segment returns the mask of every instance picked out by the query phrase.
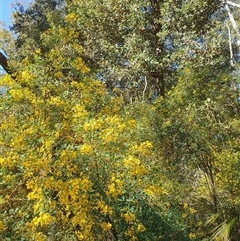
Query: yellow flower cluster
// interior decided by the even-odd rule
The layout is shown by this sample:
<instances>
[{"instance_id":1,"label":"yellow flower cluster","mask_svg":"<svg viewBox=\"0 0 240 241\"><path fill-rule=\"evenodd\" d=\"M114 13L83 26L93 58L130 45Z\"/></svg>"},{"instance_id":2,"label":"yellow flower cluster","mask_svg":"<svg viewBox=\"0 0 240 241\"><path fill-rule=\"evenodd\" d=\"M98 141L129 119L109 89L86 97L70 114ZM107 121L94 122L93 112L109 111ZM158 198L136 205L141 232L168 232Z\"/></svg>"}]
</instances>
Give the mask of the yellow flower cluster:
<instances>
[{"instance_id":1,"label":"yellow flower cluster","mask_svg":"<svg viewBox=\"0 0 240 241\"><path fill-rule=\"evenodd\" d=\"M139 231L140 233L145 231L146 229L143 224L138 224L137 229L138 233Z\"/></svg>"},{"instance_id":2,"label":"yellow flower cluster","mask_svg":"<svg viewBox=\"0 0 240 241\"><path fill-rule=\"evenodd\" d=\"M78 240L87 240L92 241L94 240L92 236L92 227L94 224L90 215L89 214L87 209L85 208L81 208L81 211L77 212L75 216L72 220L72 224L79 226L79 230L75 231L76 237L77 235Z\"/></svg>"},{"instance_id":3,"label":"yellow flower cluster","mask_svg":"<svg viewBox=\"0 0 240 241\"><path fill-rule=\"evenodd\" d=\"M93 147L91 146L93 145L88 144L84 144L80 147L80 151L82 155L92 155L94 151Z\"/></svg>"},{"instance_id":4,"label":"yellow flower cluster","mask_svg":"<svg viewBox=\"0 0 240 241\"><path fill-rule=\"evenodd\" d=\"M101 224L100 222L100 226L104 231L108 231L112 228L112 224L108 222L102 222Z\"/></svg>"},{"instance_id":5,"label":"yellow flower cluster","mask_svg":"<svg viewBox=\"0 0 240 241\"><path fill-rule=\"evenodd\" d=\"M62 162L67 162L68 160L72 160L76 158L76 152L72 150L62 150L60 158L60 160L64 161Z\"/></svg>"},{"instance_id":6,"label":"yellow flower cluster","mask_svg":"<svg viewBox=\"0 0 240 241\"><path fill-rule=\"evenodd\" d=\"M196 239L196 234L191 232L189 235L189 238L192 239Z\"/></svg>"},{"instance_id":7,"label":"yellow flower cluster","mask_svg":"<svg viewBox=\"0 0 240 241\"><path fill-rule=\"evenodd\" d=\"M129 152L132 154L139 154L144 155L146 156L151 155L153 146L151 142L150 141L147 141L143 142L139 145L135 145L130 148Z\"/></svg>"},{"instance_id":8,"label":"yellow flower cluster","mask_svg":"<svg viewBox=\"0 0 240 241\"><path fill-rule=\"evenodd\" d=\"M29 61L28 57L25 57L21 62L23 66L25 66L29 65L30 62Z\"/></svg>"},{"instance_id":9,"label":"yellow flower cluster","mask_svg":"<svg viewBox=\"0 0 240 241\"><path fill-rule=\"evenodd\" d=\"M90 70L84 63L82 59L78 57L78 58L75 59L73 66L74 68L84 74L89 72Z\"/></svg>"},{"instance_id":10,"label":"yellow flower cluster","mask_svg":"<svg viewBox=\"0 0 240 241\"><path fill-rule=\"evenodd\" d=\"M54 77L61 79L64 78L64 73L63 75L62 71L57 71L54 75Z\"/></svg>"},{"instance_id":11,"label":"yellow flower cluster","mask_svg":"<svg viewBox=\"0 0 240 241\"><path fill-rule=\"evenodd\" d=\"M76 105L72 108L73 114L73 118L80 119L80 120L84 118L88 115L88 113L84 107L85 106L80 105L82 104L78 104Z\"/></svg>"},{"instance_id":12,"label":"yellow flower cluster","mask_svg":"<svg viewBox=\"0 0 240 241\"><path fill-rule=\"evenodd\" d=\"M141 164L141 161L133 156L129 155L128 158L124 159L123 162L124 165L127 169L128 167L128 173L133 176L139 176L143 175L147 173L147 170L143 164Z\"/></svg>"},{"instance_id":13,"label":"yellow flower cluster","mask_svg":"<svg viewBox=\"0 0 240 241\"><path fill-rule=\"evenodd\" d=\"M24 96L22 90L18 89L11 89L9 92L15 101L19 102L20 101L24 98Z\"/></svg>"},{"instance_id":14,"label":"yellow flower cluster","mask_svg":"<svg viewBox=\"0 0 240 241\"><path fill-rule=\"evenodd\" d=\"M49 225L49 224L54 222L54 218L48 213L40 213L39 217L35 217L32 221L32 224L36 227L40 225L41 226Z\"/></svg>"},{"instance_id":15,"label":"yellow flower cluster","mask_svg":"<svg viewBox=\"0 0 240 241\"><path fill-rule=\"evenodd\" d=\"M160 187L159 185L151 185L151 184L147 186L144 190L144 192L148 195L152 197L156 197L162 195L168 195L168 193L164 187Z\"/></svg>"},{"instance_id":16,"label":"yellow flower cluster","mask_svg":"<svg viewBox=\"0 0 240 241\"><path fill-rule=\"evenodd\" d=\"M106 194L115 198L120 195L122 195L124 191L123 186L124 182L118 178L116 178L113 174L110 181L110 182L107 187L108 188L106 192Z\"/></svg>"},{"instance_id":17,"label":"yellow flower cluster","mask_svg":"<svg viewBox=\"0 0 240 241\"><path fill-rule=\"evenodd\" d=\"M11 141L11 142L10 146L13 147L21 149L21 148L24 144L24 140L22 136L15 136Z\"/></svg>"},{"instance_id":18,"label":"yellow flower cluster","mask_svg":"<svg viewBox=\"0 0 240 241\"><path fill-rule=\"evenodd\" d=\"M0 232L4 231L5 227L2 221L0 221Z\"/></svg>"},{"instance_id":19,"label":"yellow flower cluster","mask_svg":"<svg viewBox=\"0 0 240 241\"><path fill-rule=\"evenodd\" d=\"M100 200L98 200L96 204L96 209L101 211L99 212L103 214L104 214L104 215L108 213L111 214L112 214L112 209L102 201Z\"/></svg>"},{"instance_id":20,"label":"yellow flower cluster","mask_svg":"<svg viewBox=\"0 0 240 241\"><path fill-rule=\"evenodd\" d=\"M128 213L122 213L121 216L127 223L132 224L134 223L132 222L134 222L136 218L134 213L126 212Z\"/></svg>"},{"instance_id":21,"label":"yellow flower cluster","mask_svg":"<svg viewBox=\"0 0 240 241\"><path fill-rule=\"evenodd\" d=\"M69 13L65 18L65 20L69 23L74 23L77 19L77 15L74 13Z\"/></svg>"},{"instance_id":22,"label":"yellow flower cluster","mask_svg":"<svg viewBox=\"0 0 240 241\"><path fill-rule=\"evenodd\" d=\"M131 227L127 229L124 233L124 235L128 237L130 241L136 241L137 239L137 237L135 235L134 227Z\"/></svg>"},{"instance_id":23,"label":"yellow flower cluster","mask_svg":"<svg viewBox=\"0 0 240 241\"><path fill-rule=\"evenodd\" d=\"M62 99L58 96L54 97L51 97L48 101L49 104L51 105L60 106L65 104L66 103L62 100L60 100Z\"/></svg>"},{"instance_id":24,"label":"yellow flower cluster","mask_svg":"<svg viewBox=\"0 0 240 241\"><path fill-rule=\"evenodd\" d=\"M66 42L66 39L73 39L78 37L79 35L80 34L72 29L66 28L61 28L63 27L59 28L59 32L60 34L64 39ZM73 44L74 46L74 43Z\"/></svg>"},{"instance_id":25,"label":"yellow flower cluster","mask_svg":"<svg viewBox=\"0 0 240 241\"><path fill-rule=\"evenodd\" d=\"M43 196L43 191L41 187L36 186L27 196L28 199L31 200L42 200L44 195ZM27 185L28 187L28 182Z\"/></svg>"},{"instance_id":26,"label":"yellow flower cluster","mask_svg":"<svg viewBox=\"0 0 240 241\"><path fill-rule=\"evenodd\" d=\"M98 120L93 119L91 120L90 121L85 123L83 127L83 130L86 132L92 131L91 132L101 129L104 123L102 119L96 119Z\"/></svg>"},{"instance_id":27,"label":"yellow flower cluster","mask_svg":"<svg viewBox=\"0 0 240 241\"><path fill-rule=\"evenodd\" d=\"M128 119L127 124L130 129L134 129L136 126L136 121L132 119L130 120L129 121Z\"/></svg>"},{"instance_id":28,"label":"yellow flower cluster","mask_svg":"<svg viewBox=\"0 0 240 241\"><path fill-rule=\"evenodd\" d=\"M102 131L101 136L102 141L105 143L117 142L118 141L119 133L114 128L110 127L111 128L106 128L106 129Z\"/></svg>"},{"instance_id":29,"label":"yellow flower cluster","mask_svg":"<svg viewBox=\"0 0 240 241\"><path fill-rule=\"evenodd\" d=\"M32 79L32 74L27 70L25 70L21 72L21 79L25 82L29 83Z\"/></svg>"},{"instance_id":30,"label":"yellow flower cluster","mask_svg":"<svg viewBox=\"0 0 240 241\"><path fill-rule=\"evenodd\" d=\"M34 240L37 241L47 241L47 239L46 235L42 234L44 233L38 232L35 234Z\"/></svg>"}]
</instances>

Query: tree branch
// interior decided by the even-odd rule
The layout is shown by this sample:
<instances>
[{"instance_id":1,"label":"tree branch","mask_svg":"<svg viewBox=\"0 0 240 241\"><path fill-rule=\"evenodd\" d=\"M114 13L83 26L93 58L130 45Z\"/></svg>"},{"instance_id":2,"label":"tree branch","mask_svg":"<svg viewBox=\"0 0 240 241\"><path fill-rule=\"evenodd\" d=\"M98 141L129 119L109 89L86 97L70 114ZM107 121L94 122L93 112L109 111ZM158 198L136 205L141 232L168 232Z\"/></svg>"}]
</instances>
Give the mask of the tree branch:
<instances>
[{"instance_id":1,"label":"tree branch","mask_svg":"<svg viewBox=\"0 0 240 241\"><path fill-rule=\"evenodd\" d=\"M230 58L230 65L233 67L235 65L235 61L233 55L232 45L231 34L230 28L228 24L226 24L226 25L228 29L229 40L229 44Z\"/></svg>"},{"instance_id":2,"label":"tree branch","mask_svg":"<svg viewBox=\"0 0 240 241\"><path fill-rule=\"evenodd\" d=\"M9 74L12 74L11 70L10 70L6 56L4 54L0 52L0 64L5 71Z\"/></svg>"},{"instance_id":3,"label":"tree branch","mask_svg":"<svg viewBox=\"0 0 240 241\"><path fill-rule=\"evenodd\" d=\"M145 79L143 80L145 80L145 84L142 97L143 98L143 102L144 100L145 92L147 88L147 79L145 75Z\"/></svg>"},{"instance_id":4,"label":"tree branch","mask_svg":"<svg viewBox=\"0 0 240 241\"><path fill-rule=\"evenodd\" d=\"M226 4L232 5L232 6L240 8L240 4L236 4L236 3L230 1L226 1Z\"/></svg>"},{"instance_id":5,"label":"tree branch","mask_svg":"<svg viewBox=\"0 0 240 241\"><path fill-rule=\"evenodd\" d=\"M232 13L231 12L231 11L227 3L226 2L225 6L229 16L230 21L237 35L237 46L240 47L240 33L238 29L237 24Z\"/></svg>"}]
</instances>

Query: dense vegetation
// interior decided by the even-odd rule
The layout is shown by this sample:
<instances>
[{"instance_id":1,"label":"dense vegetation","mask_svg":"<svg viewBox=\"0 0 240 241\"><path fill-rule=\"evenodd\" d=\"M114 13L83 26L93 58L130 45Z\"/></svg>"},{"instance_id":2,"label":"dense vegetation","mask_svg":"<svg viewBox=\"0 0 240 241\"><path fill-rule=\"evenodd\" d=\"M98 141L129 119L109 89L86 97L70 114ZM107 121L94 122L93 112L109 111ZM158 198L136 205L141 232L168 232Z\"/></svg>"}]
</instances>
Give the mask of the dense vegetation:
<instances>
[{"instance_id":1,"label":"dense vegetation","mask_svg":"<svg viewBox=\"0 0 240 241\"><path fill-rule=\"evenodd\" d=\"M0 78L1 93L0 100L0 240L43 241L65 241L85 240L122 241L126 240L157 241L238 241L240 236L240 122L238 81L239 81L239 35L237 14L240 6L239 2L200 0L191 1L175 0L101 0L58 0L36 0L25 8L20 4L15 5L11 33L2 27L1 48L9 58L0 57L6 71Z\"/></svg>"}]
</instances>

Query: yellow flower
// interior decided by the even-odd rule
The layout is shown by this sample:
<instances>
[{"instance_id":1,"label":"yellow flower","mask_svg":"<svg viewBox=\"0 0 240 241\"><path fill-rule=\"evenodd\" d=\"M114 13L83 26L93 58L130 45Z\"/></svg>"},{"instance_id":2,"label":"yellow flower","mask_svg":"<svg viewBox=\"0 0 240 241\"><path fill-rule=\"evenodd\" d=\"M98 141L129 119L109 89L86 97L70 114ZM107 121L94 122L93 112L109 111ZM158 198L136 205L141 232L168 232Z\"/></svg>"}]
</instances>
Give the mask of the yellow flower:
<instances>
[{"instance_id":1,"label":"yellow flower","mask_svg":"<svg viewBox=\"0 0 240 241\"><path fill-rule=\"evenodd\" d=\"M117 191L114 183L112 183L108 185L108 192L114 196L116 196Z\"/></svg>"},{"instance_id":2,"label":"yellow flower","mask_svg":"<svg viewBox=\"0 0 240 241\"><path fill-rule=\"evenodd\" d=\"M27 82L29 82L32 78L32 77L30 72L26 70L24 70L23 72L22 70L21 76L22 74L22 79Z\"/></svg>"},{"instance_id":3,"label":"yellow flower","mask_svg":"<svg viewBox=\"0 0 240 241\"><path fill-rule=\"evenodd\" d=\"M85 192L89 191L90 190L92 186L92 182L86 177L82 180L81 181L81 190ZM86 201L84 198L84 196L82 196L83 200Z\"/></svg>"},{"instance_id":4,"label":"yellow flower","mask_svg":"<svg viewBox=\"0 0 240 241\"><path fill-rule=\"evenodd\" d=\"M199 227L203 226L203 222L201 221L200 220L197 224L198 228Z\"/></svg>"},{"instance_id":5,"label":"yellow flower","mask_svg":"<svg viewBox=\"0 0 240 241\"><path fill-rule=\"evenodd\" d=\"M190 213L192 214L196 213L196 210L193 208L189 208Z\"/></svg>"},{"instance_id":6,"label":"yellow flower","mask_svg":"<svg viewBox=\"0 0 240 241\"><path fill-rule=\"evenodd\" d=\"M93 154L94 149L93 149L92 145L88 144L84 144L80 147L80 151L82 155L89 155Z\"/></svg>"},{"instance_id":7,"label":"yellow flower","mask_svg":"<svg viewBox=\"0 0 240 241\"><path fill-rule=\"evenodd\" d=\"M144 192L149 195L152 196L156 195L155 194L155 187L152 185L148 186L150 187L144 189Z\"/></svg>"},{"instance_id":8,"label":"yellow flower","mask_svg":"<svg viewBox=\"0 0 240 241\"><path fill-rule=\"evenodd\" d=\"M134 168L139 165L140 165L140 160L132 156L127 157L129 158L123 160L123 162L124 166L129 168L134 167Z\"/></svg>"},{"instance_id":9,"label":"yellow flower","mask_svg":"<svg viewBox=\"0 0 240 241\"><path fill-rule=\"evenodd\" d=\"M127 123L130 128L135 128L136 126L136 121L132 119L127 122Z\"/></svg>"},{"instance_id":10,"label":"yellow flower","mask_svg":"<svg viewBox=\"0 0 240 241\"><path fill-rule=\"evenodd\" d=\"M110 214L112 213L112 209L102 201L98 200L97 203L96 209L99 210L101 210L99 211L103 214L111 213Z\"/></svg>"},{"instance_id":11,"label":"yellow flower","mask_svg":"<svg viewBox=\"0 0 240 241\"><path fill-rule=\"evenodd\" d=\"M137 229L138 232L144 232L146 229L143 224L138 224Z\"/></svg>"},{"instance_id":12,"label":"yellow flower","mask_svg":"<svg viewBox=\"0 0 240 241\"><path fill-rule=\"evenodd\" d=\"M88 122L85 123L83 127L83 130L86 132L90 131L94 131L99 130L102 126L104 122L102 121L104 120L99 119L101 120L92 120Z\"/></svg>"},{"instance_id":13,"label":"yellow flower","mask_svg":"<svg viewBox=\"0 0 240 241\"><path fill-rule=\"evenodd\" d=\"M41 49L39 48L35 50L36 55L37 54L41 54Z\"/></svg>"},{"instance_id":14,"label":"yellow flower","mask_svg":"<svg viewBox=\"0 0 240 241\"><path fill-rule=\"evenodd\" d=\"M81 58L76 58L75 61L74 66L76 69L77 70L84 74L84 73L88 73L90 70L90 69L86 67L88 66L86 66Z\"/></svg>"},{"instance_id":15,"label":"yellow flower","mask_svg":"<svg viewBox=\"0 0 240 241\"><path fill-rule=\"evenodd\" d=\"M47 225L50 224L51 220L52 222L52 218L49 213L46 213L42 215L41 218L40 223L41 221L41 226Z\"/></svg>"},{"instance_id":16,"label":"yellow flower","mask_svg":"<svg viewBox=\"0 0 240 241\"><path fill-rule=\"evenodd\" d=\"M196 239L196 234L194 233L190 233L189 236L190 239Z\"/></svg>"},{"instance_id":17,"label":"yellow flower","mask_svg":"<svg viewBox=\"0 0 240 241\"><path fill-rule=\"evenodd\" d=\"M121 214L121 217L125 219L124 220L128 223L132 224L133 222L134 220L135 222L135 215L132 213L128 212L128 213Z\"/></svg>"},{"instance_id":18,"label":"yellow flower","mask_svg":"<svg viewBox=\"0 0 240 241\"><path fill-rule=\"evenodd\" d=\"M183 212L182 217L184 220L187 216L187 214L185 213L184 214Z\"/></svg>"},{"instance_id":19,"label":"yellow flower","mask_svg":"<svg viewBox=\"0 0 240 241\"><path fill-rule=\"evenodd\" d=\"M133 227L129 228L125 231L124 235L125 233L125 236L131 237L131 241L133 238L133 240L137 240L135 239L136 237L134 235L134 231Z\"/></svg>"},{"instance_id":20,"label":"yellow flower","mask_svg":"<svg viewBox=\"0 0 240 241\"><path fill-rule=\"evenodd\" d=\"M140 160L132 156L127 157L129 158L123 160L123 163L125 167L129 169L129 174L133 176L137 176L145 174L147 171L147 169L142 165L141 164Z\"/></svg>"},{"instance_id":21,"label":"yellow flower","mask_svg":"<svg viewBox=\"0 0 240 241\"><path fill-rule=\"evenodd\" d=\"M141 143L138 149L139 153L145 155L150 155L151 153L152 147L153 149L152 143L150 141L146 141L142 143Z\"/></svg>"},{"instance_id":22,"label":"yellow flower","mask_svg":"<svg viewBox=\"0 0 240 241\"><path fill-rule=\"evenodd\" d=\"M4 231L5 227L2 221L0 221L0 232L3 231Z\"/></svg>"},{"instance_id":23,"label":"yellow flower","mask_svg":"<svg viewBox=\"0 0 240 241\"><path fill-rule=\"evenodd\" d=\"M59 71L55 73L54 76L54 77L59 78L64 78L64 76L62 72L63 71Z\"/></svg>"},{"instance_id":24,"label":"yellow flower","mask_svg":"<svg viewBox=\"0 0 240 241\"><path fill-rule=\"evenodd\" d=\"M66 162L69 160L74 160L76 157L76 152L72 150L62 150L60 158L61 161Z\"/></svg>"},{"instance_id":25,"label":"yellow flower","mask_svg":"<svg viewBox=\"0 0 240 241\"><path fill-rule=\"evenodd\" d=\"M40 224L42 226L48 225L54 220L53 217L51 217L49 213L40 213L40 216L39 217L35 217L32 221L32 222L34 226L38 226Z\"/></svg>"},{"instance_id":26,"label":"yellow flower","mask_svg":"<svg viewBox=\"0 0 240 241\"><path fill-rule=\"evenodd\" d=\"M89 114L88 113L84 107L80 104L78 104L72 109L73 111L73 117L76 118L80 118L80 119L85 117Z\"/></svg>"},{"instance_id":27,"label":"yellow flower","mask_svg":"<svg viewBox=\"0 0 240 241\"><path fill-rule=\"evenodd\" d=\"M63 102L59 96L55 97L51 97L48 102L50 105L60 106L64 104L64 100Z\"/></svg>"},{"instance_id":28,"label":"yellow flower","mask_svg":"<svg viewBox=\"0 0 240 241\"><path fill-rule=\"evenodd\" d=\"M76 13L70 13L65 17L67 18L65 18L67 22L71 22L70 23L75 21L77 18L75 14Z\"/></svg>"},{"instance_id":29,"label":"yellow flower","mask_svg":"<svg viewBox=\"0 0 240 241\"><path fill-rule=\"evenodd\" d=\"M111 229L112 225L112 224L108 222L104 222L100 224L101 228L105 231L109 231Z\"/></svg>"},{"instance_id":30,"label":"yellow flower","mask_svg":"<svg viewBox=\"0 0 240 241\"><path fill-rule=\"evenodd\" d=\"M9 91L15 101L20 101L24 98L23 93L21 90L17 89L13 89Z\"/></svg>"},{"instance_id":31,"label":"yellow flower","mask_svg":"<svg viewBox=\"0 0 240 241\"><path fill-rule=\"evenodd\" d=\"M47 237L43 234L41 232L37 232L39 233L36 233L35 238L36 241L46 241L47 239Z\"/></svg>"},{"instance_id":32,"label":"yellow flower","mask_svg":"<svg viewBox=\"0 0 240 241\"><path fill-rule=\"evenodd\" d=\"M106 143L115 142L118 140L119 135L114 128L110 127L110 128L105 129L102 134L101 136L102 140Z\"/></svg>"},{"instance_id":33,"label":"yellow flower","mask_svg":"<svg viewBox=\"0 0 240 241\"><path fill-rule=\"evenodd\" d=\"M123 188L122 186L115 183L110 183L108 186L108 191L105 193L108 195L112 195L110 196L116 197L122 194L123 192Z\"/></svg>"},{"instance_id":34,"label":"yellow flower","mask_svg":"<svg viewBox=\"0 0 240 241\"><path fill-rule=\"evenodd\" d=\"M30 63L28 57L25 57L22 61L22 65L26 66Z\"/></svg>"}]
</instances>

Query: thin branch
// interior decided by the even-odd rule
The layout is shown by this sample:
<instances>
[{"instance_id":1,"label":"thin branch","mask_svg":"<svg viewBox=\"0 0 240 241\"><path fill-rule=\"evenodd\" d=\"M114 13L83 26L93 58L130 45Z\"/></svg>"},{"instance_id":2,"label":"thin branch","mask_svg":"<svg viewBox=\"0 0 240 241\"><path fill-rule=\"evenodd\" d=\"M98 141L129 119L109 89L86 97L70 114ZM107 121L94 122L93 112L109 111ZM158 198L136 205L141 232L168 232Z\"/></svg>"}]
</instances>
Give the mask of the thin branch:
<instances>
[{"instance_id":1,"label":"thin branch","mask_svg":"<svg viewBox=\"0 0 240 241\"><path fill-rule=\"evenodd\" d=\"M232 13L231 12L230 8L229 8L228 4L225 4L226 9L228 13L230 21L237 35L237 45L240 46L240 33L238 29L237 24Z\"/></svg>"},{"instance_id":2,"label":"thin branch","mask_svg":"<svg viewBox=\"0 0 240 241\"><path fill-rule=\"evenodd\" d=\"M142 97L144 101L145 92L147 88L147 79L145 75L145 84Z\"/></svg>"},{"instance_id":3,"label":"thin branch","mask_svg":"<svg viewBox=\"0 0 240 241\"><path fill-rule=\"evenodd\" d=\"M0 64L4 70L8 73L9 69L7 59L5 55L0 52Z\"/></svg>"},{"instance_id":4,"label":"thin branch","mask_svg":"<svg viewBox=\"0 0 240 241\"><path fill-rule=\"evenodd\" d=\"M240 4L236 4L236 3L230 1L226 1L226 3L235 7L236 7L240 8Z\"/></svg>"},{"instance_id":5,"label":"thin branch","mask_svg":"<svg viewBox=\"0 0 240 241\"><path fill-rule=\"evenodd\" d=\"M235 61L233 55L232 45L231 34L230 28L228 24L226 24L226 25L228 29L229 40L229 44L230 58L230 65L233 67L235 65Z\"/></svg>"}]
</instances>

